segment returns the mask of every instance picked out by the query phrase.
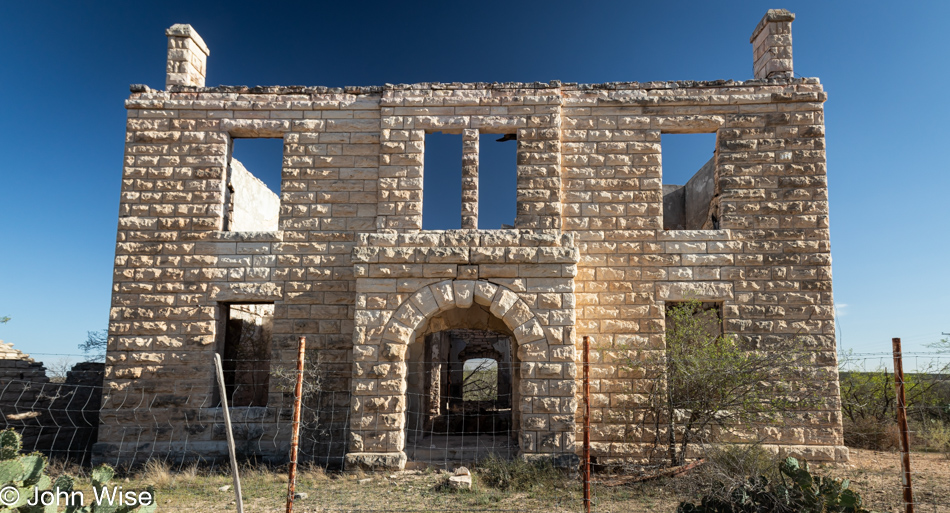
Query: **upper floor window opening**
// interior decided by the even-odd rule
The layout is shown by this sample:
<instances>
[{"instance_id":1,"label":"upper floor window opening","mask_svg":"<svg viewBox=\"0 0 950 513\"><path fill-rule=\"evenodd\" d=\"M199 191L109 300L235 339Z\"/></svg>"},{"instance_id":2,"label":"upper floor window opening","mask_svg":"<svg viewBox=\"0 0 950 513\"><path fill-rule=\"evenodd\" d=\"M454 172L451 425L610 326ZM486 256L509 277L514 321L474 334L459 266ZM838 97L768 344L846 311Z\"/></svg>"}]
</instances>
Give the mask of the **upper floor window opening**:
<instances>
[{"instance_id":1,"label":"upper floor window opening","mask_svg":"<svg viewBox=\"0 0 950 513\"><path fill-rule=\"evenodd\" d=\"M227 231L278 231L283 154L283 138L232 138L229 150L225 195L226 215L223 229Z\"/></svg>"},{"instance_id":2,"label":"upper floor window opening","mask_svg":"<svg viewBox=\"0 0 950 513\"><path fill-rule=\"evenodd\" d=\"M661 149L663 200L663 230L683 230L718 229L718 216L712 205L715 195L716 133L684 134L670 134L664 133L661 137Z\"/></svg>"},{"instance_id":3,"label":"upper floor window opening","mask_svg":"<svg viewBox=\"0 0 950 513\"><path fill-rule=\"evenodd\" d=\"M461 228L462 194L461 166L462 158L462 135L441 132L425 133L423 171L423 193L422 230L444 230Z\"/></svg>"},{"instance_id":4,"label":"upper floor window opening","mask_svg":"<svg viewBox=\"0 0 950 513\"><path fill-rule=\"evenodd\" d=\"M514 228L517 211L517 138L515 133L506 134L496 133L481 133L479 139L478 168L478 202L479 208L478 229L507 229Z\"/></svg>"}]
</instances>

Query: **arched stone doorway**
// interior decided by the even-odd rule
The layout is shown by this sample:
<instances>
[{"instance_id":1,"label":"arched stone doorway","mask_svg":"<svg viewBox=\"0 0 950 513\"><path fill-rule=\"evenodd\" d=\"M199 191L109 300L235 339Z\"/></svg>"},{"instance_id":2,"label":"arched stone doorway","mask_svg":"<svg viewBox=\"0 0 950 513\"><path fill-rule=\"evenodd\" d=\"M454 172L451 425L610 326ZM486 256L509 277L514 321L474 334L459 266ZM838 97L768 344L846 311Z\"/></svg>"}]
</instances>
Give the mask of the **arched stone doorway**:
<instances>
[{"instance_id":1,"label":"arched stone doorway","mask_svg":"<svg viewBox=\"0 0 950 513\"><path fill-rule=\"evenodd\" d=\"M577 406L573 345L564 344L560 329L545 329L549 320L539 318L522 296L503 285L485 280L445 280L421 288L404 299L392 310L357 310L355 319L353 397L350 421L350 451L345 459L347 467L402 468L407 460L407 442L418 443L425 428L435 425L435 420L427 425L425 416L438 417L442 413L425 410L442 401L441 390L437 401L432 387L425 389L425 380L432 380L432 369L425 367L426 336L452 329L472 329L504 334L509 339L512 368L511 421L510 432L519 457L575 458L574 417ZM523 296L534 302L531 292Z\"/></svg>"},{"instance_id":2,"label":"arched stone doorway","mask_svg":"<svg viewBox=\"0 0 950 513\"><path fill-rule=\"evenodd\" d=\"M512 406L518 402L513 399L520 383L521 369L512 350L515 338L508 326L485 306L476 303L468 308L454 308L431 317L409 348L407 382L406 454L410 461L447 465L469 463L485 459L490 455L510 459L518 454L520 411Z\"/></svg>"}]
</instances>

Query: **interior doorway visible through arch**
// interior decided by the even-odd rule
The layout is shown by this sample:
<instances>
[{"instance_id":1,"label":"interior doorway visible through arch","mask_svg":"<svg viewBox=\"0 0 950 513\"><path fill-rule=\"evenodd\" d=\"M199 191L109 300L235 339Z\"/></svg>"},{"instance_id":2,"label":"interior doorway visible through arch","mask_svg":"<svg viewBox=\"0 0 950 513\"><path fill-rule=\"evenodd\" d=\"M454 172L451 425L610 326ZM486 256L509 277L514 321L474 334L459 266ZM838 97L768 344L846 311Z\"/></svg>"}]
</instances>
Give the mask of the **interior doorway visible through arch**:
<instances>
[{"instance_id":1,"label":"interior doorway visible through arch","mask_svg":"<svg viewBox=\"0 0 950 513\"><path fill-rule=\"evenodd\" d=\"M448 465L478 461L492 454L505 459L513 458L518 452L514 387L519 371L513 363L511 334L487 329L451 328L425 334L410 367L408 386L409 404L406 451L409 460Z\"/></svg>"}]
</instances>

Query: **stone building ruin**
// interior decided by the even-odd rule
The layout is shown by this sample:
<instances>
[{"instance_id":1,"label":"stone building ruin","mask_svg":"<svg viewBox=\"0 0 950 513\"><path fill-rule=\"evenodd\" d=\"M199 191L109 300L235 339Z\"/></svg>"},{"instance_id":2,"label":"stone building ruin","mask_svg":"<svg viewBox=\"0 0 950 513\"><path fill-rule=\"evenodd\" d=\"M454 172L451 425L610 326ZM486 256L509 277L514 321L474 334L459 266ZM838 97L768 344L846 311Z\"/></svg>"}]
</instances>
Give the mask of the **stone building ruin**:
<instances>
[{"instance_id":1,"label":"stone building ruin","mask_svg":"<svg viewBox=\"0 0 950 513\"><path fill-rule=\"evenodd\" d=\"M319 353L332 406L346 413L323 422L328 440L319 457L334 465L400 468L438 445L425 432L455 433L448 412L477 409L474 436L489 437L505 431L505 454L570 461L581 451L581 338L591 337L592 455L600 461L646 458L657 433L625 424L614 412L637 403L637 380L618 369L616 352L625 346L663 351L666 305L691 299L719 304L724 330L761 351L796 338L812 352L824 403L797 419L758 434L767 444L816 460L845 459L839 405L829 239L823 104L827 97L818 79L795 77L792 64L791 12L770 9L752 33L754 79L744 80L587 84L565 83L426 83L344 88L205 86L208 47L189 24L169 28L166 90L131 86L116 252L107 367L96 458L105 461L130 461L154 454L214 458L227 454L211 354L237 352L233 325L248 327L261 345L232 376L232 386L254 388L244 398L229 390L249 453L277 460L287 458L291 398L275 379L247 380L293 364L300 335ZM462 161L452 170L463 185L458 230L423 230L426 140L438 132L462 135ZM479 144L483 133L516 145L517 214L512 229L479 230ZM663 135L716 134L712 157L686 184L666 184L661 156ZM232 156L235 143L252 137L282 140L281 189L273 192ZM499 388L493 399L458 403L466 360L491 360Z\"/></svg>"},{"instance_id":2,"label":"stone building ruin","mask_svg":"<svg viewBox=\"0 0 950 513\"><path fill-rule=\"evenodd\" d=\"M103 364L99 362L82 362L74 364L63 376L48 376L46 366L0 339L0 429L15 429L22 437L23 452L41 452L49 457L66 458L83 465L91 462L92 448L97 439L101 390L104 374Z\"/></svg>"}]
</instances>

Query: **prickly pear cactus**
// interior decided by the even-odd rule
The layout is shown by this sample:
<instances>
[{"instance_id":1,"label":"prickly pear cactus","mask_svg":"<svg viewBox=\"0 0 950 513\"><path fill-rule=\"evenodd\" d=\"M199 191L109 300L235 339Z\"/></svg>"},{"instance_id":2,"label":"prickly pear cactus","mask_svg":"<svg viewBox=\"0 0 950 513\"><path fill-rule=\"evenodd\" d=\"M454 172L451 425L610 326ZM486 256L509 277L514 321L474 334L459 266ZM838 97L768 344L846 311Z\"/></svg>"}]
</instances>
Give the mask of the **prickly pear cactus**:
<instances>
[{"instance_id":1,"label":"prickly pear cactus","mask_svg":"<svg viewBox=\"0 0 950 513\"><path fill-rule=\"evenodd\" d=\"M0 431L0 512L36 513L43 512L51 513L56 511L55 506L46 507L40 506L31 506L27 503L36 493L51 490L52 481L45 473L47 462L46 457L38 453L23 455L19 454L22 447L22 441L20 435L12 429Z\"/></svg>"},{"instance_id":2,"label":"prickly pear cactus","mask_svg":"<svg viewBox=\"0 0 950 513\"><path fill-rule=\"evenodd\" d=\"M789 457L780 464L779 468L783 479L777 483L771 483L764 477L750 478L748 483L733 489L728 497L709 495L702 498L700 505L684 502L677 507L677 513L711 513L757 511L794 511L800 513L875 513L864 508L859 494L849 488L850 484L849 480L839 480L831 477L815 476L811 474L805 461L799 462L796 458Z\"/></svg>"},{"instance_id":3,"label":"prickly pear cactus","mask_svg":"<svg viewBox=\"0 0 950 513\"><path fill-rule=\"evenodd\" d=\"M65 475L58 477L54 483L46 473L47 459L40 453L21 455L22 443L20 435L12 429L0 431L0 513L56 513L58 509L56 504L46 506L38 505L32 506L27 504L33 497L46 491L57 491L69 493L74 489L74 480L71 476ZM107 501L100 505L96 505L93 494L87 494L84 505L66 505L65 513L150 513L156 510L154 490L150 485L147 489L153 497L153 504L147 505L111 504ZM104 488L111 489L110 483L114 476L114 470L107 465L101 465L92 471L93 487L100 490Z\"/></svg>"},{"instance_id":4,"label":"prickly pear cactus","mask_svg":"<svg viewBox=\"0 0 950 513\"><path fill-rule=\"evenodd\" d=\"M825 476L812 476L805 461L799 462L796 458L789 457L780 466L781 473L792 481L793 485L787 488L787 492L797 500L797 505L805 512L820 512L865 513L869 512L862 505L862 499L858 493L850 489L850 481L846 479L840 480Z\"/></svg>"},{"instance_id":5,"label":"prickly pear cactus","mask_svg":"<svg viewBox=\"0 0 950 513\"><path fill-rule=\"evenodd\" d=\"M14 459L22 449L22 445L20 435L12 429L8 429L6 430L0 431L0 460Z\"/></svg>"}]
</instances>

